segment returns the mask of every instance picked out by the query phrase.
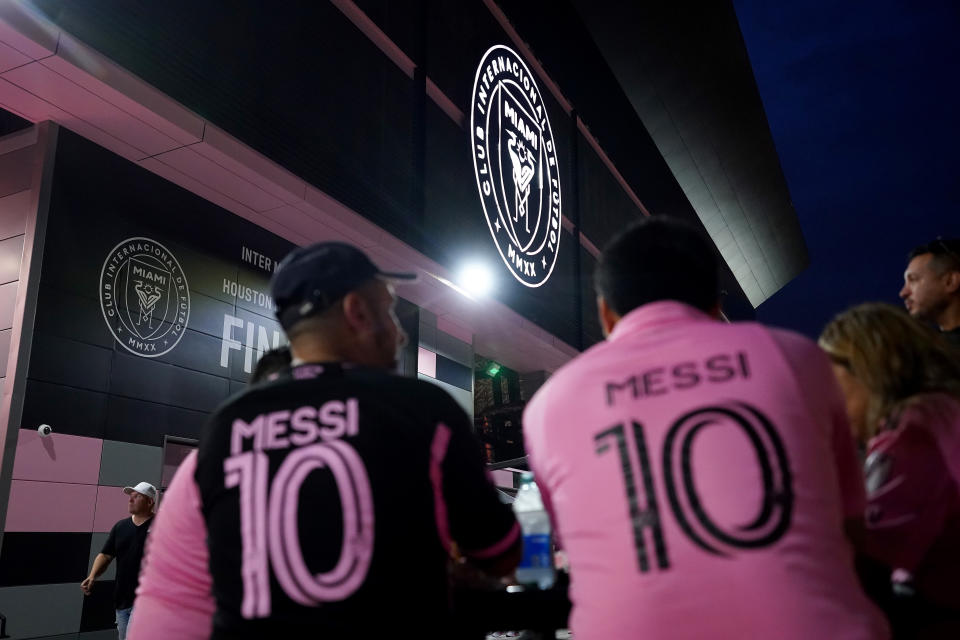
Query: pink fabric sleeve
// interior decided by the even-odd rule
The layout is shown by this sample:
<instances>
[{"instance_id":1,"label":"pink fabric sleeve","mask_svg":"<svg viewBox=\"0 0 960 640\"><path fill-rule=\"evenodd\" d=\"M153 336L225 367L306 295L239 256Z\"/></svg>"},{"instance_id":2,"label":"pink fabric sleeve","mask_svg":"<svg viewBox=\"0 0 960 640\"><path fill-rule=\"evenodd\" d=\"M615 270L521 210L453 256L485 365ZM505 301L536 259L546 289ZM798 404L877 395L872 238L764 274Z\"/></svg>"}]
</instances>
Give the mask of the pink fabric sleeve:
<instances>
[{"instance_id":1,"label":"pink fabric sleeve","mask_svg":"<svg viewBox=\"0 0 960 640\"><path fill-rule=\"evenodd\" d=\"M950 492L956 492L951 476L935 439L920 420L923 416L909 409L901 416L898 427L894 431L882 433L871 441L867 469L870 492L868 497L866 553L893 567L914 571L933 543L943 533L953 503Z\"/></svg>"},{"instance_id":2,"label":"pink fabric sleeve","mask_svg":"<svg viewBox=\"0 0 960 640\"><path fill-rule=\"evenodd\" d=\"M843 516L847 519L863 519L866 504L866 496L863 477L863 470L846 412L845 402L836 380L828 357L811 341L797 334L781 330L770 331L794 373L802 400L806 405L815 422L823 425L829 438L842 501Z\"/></svg>"},{"instance_id":3,"label":"pink fabric sleeve","mask_svg":"<svg viewBox=\"0 0 960 640\"><path fill-rule=\"evenodd\" d=\"M832 403L833 448L835 465L841 490L844 517L848 519L863 519L866 507L866 495L862 467L852 435L843 401L838 398L839 405Z\"/></svg>"},{"instance_id":4,"label":"pink fabric sleeve","mask_svg":"<svg viewBox=\"0 0 960 640\"><path fill-rule=\"evenodd\" d=\"M210 637L215 606L211 591L212 581L209 570L205 523L202 515L199 491L194 480L197 456L195 450L182 462L165 494L149 536L133 613L128 631L129 640L165 640L171 638L182 640L204 639Z\"/></svg>"},{"instance_id":5,"label":"pink fabric sleeve","mask_svg":"<svg viewBox=\"0 0 960 640\"><path fill-rule=\"evenodd\" d=\"M528 404L523 414L522 420L525 449L529 468L533 473L545 508L550 518L554 544L562 550L563 547L547 476L545 472L545 465L541 466L538 461L547 457L542 449L538 436L542 435L542 431L545 427L545 417L541 414L548 402L541 397L536 402L532 401ZM547 390L540 392L545 395Z\"/></svg>"}]
</instances>

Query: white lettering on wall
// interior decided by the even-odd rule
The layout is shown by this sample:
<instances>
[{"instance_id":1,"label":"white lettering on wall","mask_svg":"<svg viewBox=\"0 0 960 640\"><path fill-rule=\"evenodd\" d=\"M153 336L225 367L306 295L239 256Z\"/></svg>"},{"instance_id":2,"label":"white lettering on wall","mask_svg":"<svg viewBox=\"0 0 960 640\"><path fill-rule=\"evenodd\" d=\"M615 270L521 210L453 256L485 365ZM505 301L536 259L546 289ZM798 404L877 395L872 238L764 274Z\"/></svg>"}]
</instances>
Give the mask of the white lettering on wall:
<instances>
[{"instance_id":1,"label":"white lettering on wall","mask_svg":"<svg viewBox=\"0 0 960 640\"><path fill-rule=\"evenodd\" d=\"M268 294L248 286L240 284L228 278L223 278L223 293L236 298L256 305L272 312L274 311L274 304L272 299Z\"/></svg>"},{"instance_id":2,"label":"white lettering on wall","mask_svg":"<svg viewBox=\"0 0 960 640\"><path fill-rule=\"evenodd\" d=\"M245 373L251 373L255 362L262 356L264 352L278 347L282 344L286 344L285 336L277 329L272 330L253 321L246 320L224 313L223 331L222 336L220 366L229 369L230 351L243 351L244 357L244 369Z\"/></svg>"},{"instance_id":3,"label":"white lettering on wall","mask_svg":"<svg viewBox=\"0 0 960 640\"><path fill-rule=\"evenodd\" d=\"M270 273L276 270L279 263L280 262L245 246L242 246L242 253L241 257L244 262L250 264Z\"/></svg>"}]
</instances>

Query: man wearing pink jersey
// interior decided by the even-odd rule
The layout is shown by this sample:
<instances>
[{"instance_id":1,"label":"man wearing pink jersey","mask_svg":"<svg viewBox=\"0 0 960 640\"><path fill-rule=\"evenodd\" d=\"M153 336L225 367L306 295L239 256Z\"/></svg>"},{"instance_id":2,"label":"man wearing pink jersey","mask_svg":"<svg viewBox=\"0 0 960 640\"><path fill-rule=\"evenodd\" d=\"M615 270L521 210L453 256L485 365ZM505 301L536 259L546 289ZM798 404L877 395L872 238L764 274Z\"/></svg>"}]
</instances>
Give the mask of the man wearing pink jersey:
<instances>
[{"instance_id":1,"label":"man wearing pink jersey","mask_svg":"<svg viewBox=\"0 0 960 640\"><path fill-rule=\"evenodd\" d=\"M607 338L558 371L532 399L523 417L527 454L571 566L572 629L577 640L620 638L692 638L863 639L888 637L887 623L861 590L854 568L854 550L844 531L861 527L865 501L863 483L842 400L827 361L815 344L797 335L751 323L719 323L717 267L713 248L695 229L667 218L652 218L616 237L602 253L595 274L600 319Z\"/></svg>"}]
</instances>

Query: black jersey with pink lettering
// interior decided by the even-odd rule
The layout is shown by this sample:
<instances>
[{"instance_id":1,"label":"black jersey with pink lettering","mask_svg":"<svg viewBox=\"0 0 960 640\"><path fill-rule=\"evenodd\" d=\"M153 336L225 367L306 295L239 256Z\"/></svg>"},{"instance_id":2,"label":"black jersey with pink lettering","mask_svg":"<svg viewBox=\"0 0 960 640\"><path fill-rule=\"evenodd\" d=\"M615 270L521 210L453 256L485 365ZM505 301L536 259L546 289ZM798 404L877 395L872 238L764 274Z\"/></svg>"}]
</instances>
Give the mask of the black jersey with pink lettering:
<instances>
[{"instance_id":1,"label":"black jersey with pink lettering","mask_svg":"<svg viewBox=\"0 0 960 640\"><path fill-rule=\"evenodd\" d=\"M214 637L229 637L308 632L312 637L370 637L418 629L431 635L448 620L447 561L452 543L467 557L492 558L512 548L520 533L510 508L501 503L485 472L481 452L465 413L446 392L433 384L369 369L328 364L307 364L291 369L275 381L254 387L224 404L211 418L200 441L196 475L207 532L215 602Z\"/></svg>"}]
</instances>

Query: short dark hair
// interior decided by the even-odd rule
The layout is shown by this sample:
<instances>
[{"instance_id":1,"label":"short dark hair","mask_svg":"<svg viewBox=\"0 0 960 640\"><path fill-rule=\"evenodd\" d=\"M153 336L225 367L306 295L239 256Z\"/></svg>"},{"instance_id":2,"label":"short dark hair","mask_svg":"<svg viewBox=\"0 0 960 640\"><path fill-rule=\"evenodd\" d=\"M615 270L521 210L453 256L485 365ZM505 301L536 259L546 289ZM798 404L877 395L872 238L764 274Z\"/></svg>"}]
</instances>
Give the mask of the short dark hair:
<instances>
[{"instance_id":1,"label":"short dark hair","mask_svg":"<svg viewBox=\"0 0 960 640\"><path fill-rule=\"evenodd\" d=\"M280 372L289 367L292 361L292 355L289 346L283 346L264 352L256 364L249 383L254 384L266 380L272 375Z\"/></svg>"},{"instance_id":2,"label":"short dark hair","mask_svg":"<svg viewBox=\"0 0 960 640\"><path fill-rule=\"evenodd\" d=\"M719 299L718 264L713 245L695 227L676 219L659 216L641 220L613 238L602 251L594 273L594 282L597 293L604 298L611 309L621 316L645 304L662 300L675 300L692 306L706 312L715 307Z\"/></svg>"},{"instance_id":3,"label":"short dark hair","mask_svg":"<svg viewBox=\"0 0 960 640\"><path fill-rule=\"evenodd\" d=\"M960 238L938 238L930 242L916 247L908 253L908 262L919 256L932 253L934 266L938 272L943 272L949 270L956 271L960 271Z\"/></svg>"}]
</instances>

